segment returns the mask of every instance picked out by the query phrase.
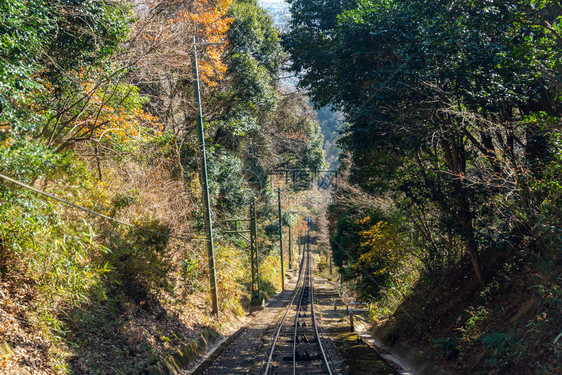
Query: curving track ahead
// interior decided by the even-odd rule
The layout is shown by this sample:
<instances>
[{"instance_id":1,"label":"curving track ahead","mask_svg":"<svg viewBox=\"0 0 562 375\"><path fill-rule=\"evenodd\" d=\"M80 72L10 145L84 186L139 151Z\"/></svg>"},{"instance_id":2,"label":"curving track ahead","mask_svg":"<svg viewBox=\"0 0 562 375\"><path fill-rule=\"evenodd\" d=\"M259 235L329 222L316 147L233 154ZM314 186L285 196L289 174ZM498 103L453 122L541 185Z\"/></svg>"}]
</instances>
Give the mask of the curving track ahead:
<instances>
[{"instance_id":1,"label":"curving track ahead","mask_svg":"<svg viewBox=\"0 0 562 375\"><path fill-rule=\"evenodd\" d=\"M270 350L260 372L261 375L310 374L323 374L330 375L335 374L332 363L324 347L318 327L314 309L314 289L310 255L310 246L308 246L301 261L299 277L295 291L276 329Z\"/></svg>"}]
</instances>

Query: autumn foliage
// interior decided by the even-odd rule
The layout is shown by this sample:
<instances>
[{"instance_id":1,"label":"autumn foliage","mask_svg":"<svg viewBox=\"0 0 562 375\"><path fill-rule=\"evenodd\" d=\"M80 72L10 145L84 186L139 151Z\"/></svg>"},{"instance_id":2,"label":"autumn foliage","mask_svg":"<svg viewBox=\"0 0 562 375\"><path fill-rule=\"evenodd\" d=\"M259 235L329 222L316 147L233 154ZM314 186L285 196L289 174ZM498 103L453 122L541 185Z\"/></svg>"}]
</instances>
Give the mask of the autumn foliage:
<instances>
[{"instance_id":1,"label":"autumn foliage","mask_svg":"<svg viewBox=\"0 0 562 375\"><path fill-rule=\"evenodd\" d=\"M267 175L281 165L320 166L323 160L321 135L309 111L295 111L301 106L280 99L276 78L284 57L279 34L267 12L251 0L205 0L65 1L11 0L0 4L0 172L61 199L53 200L0 179L0 374L67 374L152 373L157 363L200 337L202 329L222 333L227 321L243 313L250 303L251 279L247 243L220 227L227 218L248 216L249 201L258 201L261 298L268 300L280 286L281 268L275 248L278 242L268 237L264 222L276 203L262 198L270 193L254 171ZM197 109L193 87L194 39L197 46L205 131L208 141L208 184L217 238L215 244L220 317L211 315L205 235L201 209L200 154L198 134L194 129Z\"/></svg>"},{"instance_id":2,"label":"autumn foliage","mask_svg":"<svg viewBox=\"0 0 562 375\"><path fill-rule=\"evenodd\" d=\"M221 44L206 47L206 59L201 62L200 69L200 73L204 82L211 86L216 85L216 81L220 81L224 76L227 70L227 66L223 60L226 47L226 35L234 19L227 16L228 10L232 0L200 0L195 3L196 12L183 12L178 16L194 23L202 40L207 43L219 43Z\"/></svg>"}]
</instances>

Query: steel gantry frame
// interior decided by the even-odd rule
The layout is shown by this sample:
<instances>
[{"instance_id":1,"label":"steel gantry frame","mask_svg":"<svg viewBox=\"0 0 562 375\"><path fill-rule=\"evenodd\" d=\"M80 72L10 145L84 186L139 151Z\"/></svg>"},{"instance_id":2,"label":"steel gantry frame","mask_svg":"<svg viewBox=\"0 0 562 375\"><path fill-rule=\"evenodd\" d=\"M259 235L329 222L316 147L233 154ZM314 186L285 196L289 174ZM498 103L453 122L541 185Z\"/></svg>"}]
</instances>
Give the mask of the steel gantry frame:
<instances>
[{"instance_id":1,"label":"steel gantry frame","mask_svg":"<svg viewBox=\"0 0 562 375\"><path fill-rule=\"evenodd\" d=\"M250 244L251 281L251 301L252 305L261 304L260 291L261 293L261 284L259 270L259 253L258 248L257 225L256 203L254 200L250 206L249 218L233 219L225 220L226 223L234 223L235 227L234 230L222 232L224 234L237 234ZM250 230L239 230L238 225L241 222L250 222ZM249 233L251 238L247 238L243 233Z\"/></svg>"},{"instance_id":2,"label":"steel gantry frame","mask_svg":"<svg viewBox=\"0 0 562 375\"><path fill-rule=\"evenodd\" d=\"M261 285L259 270L259 255L258 251L257 222L257 217L255 203L254 201L250 207L250 215L251 219L250 224L250 231L251 235L250 248L251 269L252 289L252 296L251 303L255 304L257 303L261 303L260 290L261 292Z\"/></svg>"}]
</instances>

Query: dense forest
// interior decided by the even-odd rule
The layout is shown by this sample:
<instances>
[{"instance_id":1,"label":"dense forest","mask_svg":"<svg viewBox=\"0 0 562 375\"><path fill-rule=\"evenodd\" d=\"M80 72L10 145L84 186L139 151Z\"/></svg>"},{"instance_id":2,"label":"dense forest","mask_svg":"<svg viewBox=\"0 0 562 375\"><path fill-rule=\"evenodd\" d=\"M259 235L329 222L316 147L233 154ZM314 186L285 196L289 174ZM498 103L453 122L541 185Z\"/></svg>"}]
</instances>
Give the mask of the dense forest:
<instances>
[{"instance_id":1,"label":"dense forest","mask_svg":"<svg viewBox=\"0 0 562 375\"><path fill-rule=\"evenodd\" d=\"M136 1L42 0L9 0L0 3L0 174L106 217L97 216L0 179L0 374L48 373L103 374L143 373L207 328L226 333L232 318L242 315L249 304L250 277L247 245L224 220L248 216L248 205L255 200L258 210L262 300L276 293L281 280L275 230L268 227L277 223L277 200L268 177L278 170L301 169L318 170L324 166L323 138L314 113L305 96L280 89L280 69L289 55L282 49L280 36L268 14L253 0ZM196 127L197 105L194 94L193 37L197 41L212 212L215 225L216 262L220 317L211 315L200 173L201 159ZM285 225L299 228L299 208L283 201Z\"/></svg>"},{"instance_id":2,"label":"dense forest","mask_svg":"<svg viewBox=\"0 0 562 375\"><path fill-rule=\"evenodd\" d=\"M291 70L301 74L300 83L318 107L330 106L344 113L346 123L340 140L342 181L333 192L337 202L330 207L331 246L335 263L348 287L371 304L373 319L380 321L386 343L406 341L425 348L423 352L442 358L455 373L506 373L553 374L560 371L560 329L562 325L560 285L561 215L561 164L562 4L556 0L395 1L377 0L290 0L292 19L284 43L291 56Z\"/></svg>"},{"instance_id":3,"label":"dense forest","mask_svg":"<svg viewBox=\"0 0 562 375\"><path fill-rule=\"evenodd\" d=\"M368 303L374 331L389 346L399 343L418 348L418 356L457 374L558 374L562 369L561 221L562 217L562 3L558 0L288 0L291 16L281 31L256 0L5 0L0 2L0 374L152 374L163 359L210 335L227 336L236 330L251 305L265 301L281 290L280 227L286 242L312 229L316 262L326 271L329 255L338 270L331 281L340 283L344 298ZM218 315L212 311L204 180L198 117L203 120L218 296ZM256 207L259 280L252 280L249 244L241 232ZM309 176L338 169L329 191L318 192Z\"/></svg>"}]
</instances>

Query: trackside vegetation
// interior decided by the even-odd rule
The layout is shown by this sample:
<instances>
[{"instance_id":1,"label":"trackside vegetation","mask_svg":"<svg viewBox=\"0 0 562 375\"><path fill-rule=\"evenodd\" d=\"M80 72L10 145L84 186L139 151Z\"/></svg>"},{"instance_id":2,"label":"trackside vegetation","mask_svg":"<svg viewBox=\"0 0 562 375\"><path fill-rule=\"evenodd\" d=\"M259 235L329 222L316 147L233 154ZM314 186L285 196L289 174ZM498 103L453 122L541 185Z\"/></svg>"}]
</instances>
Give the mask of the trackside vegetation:
<instances>
[{"instance_id":1,"label":"trackside vegetation","mask_svg":"<svg viewBox=\"0 0 562 375\"><path fill-rule=\"evenodd\" d=\"M258 210L262 300L278 292L281 278L275 238L264 230L276 220L276 207L268 176L278 169L299 168L317 170L324 165L323 138L307 99L280 88L278 77L287 57L272 21L255 0L230 0L158 1L14 0L0 3L0 173L85 208L150 231L141 231L41 196L0 178L0 374L142 374L207 330L228 334L233 320L245 313L250 301L249 246L240 236L225 233L233 229L224 220L248 216L249 202L256 200ZM211 315L201 193L199 145L195 129L196 114L192 74L193 36L204 43L222 43L199 49L206 139L208 145L211 201L216 233L216 256L220 310L219 319Z\"/></svg>"},{"instance_id":2,"label":"trackside vegetation","mask_svg":"<svg viewBox=\"0 0 562 375\"><path fill-rule=\"evenodd\" d=\"M561 207L561 126L562 8L559 1L468 1L290 0L292 19L284 44L292 55L292 70L302 75L301 86L308 90L317 107L330 106L344 114L347 124L342 131L341 175L344 180L333 193L337 201L330 209L331 246L335 263L347 284L362 300L371 302L373 319L381 325L388 343L407 341L422 348L423 355L442 360L454 373L499 373L552 374L560 371L562 307L560 291Z\"/></svg>"}]
</instances>

